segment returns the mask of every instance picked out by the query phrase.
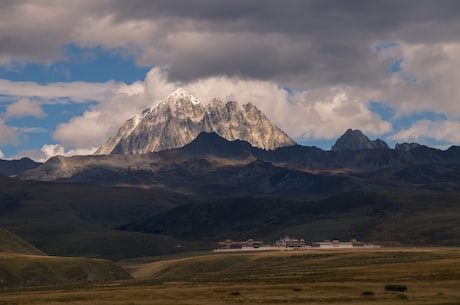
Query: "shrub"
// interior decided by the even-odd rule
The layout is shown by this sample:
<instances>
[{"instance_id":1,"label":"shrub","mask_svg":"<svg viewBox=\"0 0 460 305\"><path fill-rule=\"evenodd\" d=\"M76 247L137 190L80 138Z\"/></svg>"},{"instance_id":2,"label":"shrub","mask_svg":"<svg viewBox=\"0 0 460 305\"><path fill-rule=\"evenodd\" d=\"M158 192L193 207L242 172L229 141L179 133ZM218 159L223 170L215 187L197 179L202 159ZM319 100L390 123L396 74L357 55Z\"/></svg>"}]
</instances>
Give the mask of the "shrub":
<instances>
[{"instance_id":1,"label":"shrub","mask_svg":"<svg viewBox=\"0 0 460 305\"><path fill-rule=\"evenodd\" d=\"M406 285L396 284L389 284L385 286L385 290L388 291L392 291L403 292L407 290L407 286Z\"/></svg>"},{"instance_id":2,"label":"shrub","mask_svg":"<svg viewBox=\"0 0 460 305\"><path fill-rule=\"evenodd\" d=\"M360 294L363 296L373 296L374 294L374 292L372 291L365 291Z\"/></svg>"},{"instance_id":3,"label":"shrub","mask_svg":"<svg viewBox=\"0 0 460 305\"><path fill-rule=\"evenodd\" d=\"M403 294L398 294L398 297L401 299L407 299L408 298L407 295Z\"/></svg>"}]
</instances>

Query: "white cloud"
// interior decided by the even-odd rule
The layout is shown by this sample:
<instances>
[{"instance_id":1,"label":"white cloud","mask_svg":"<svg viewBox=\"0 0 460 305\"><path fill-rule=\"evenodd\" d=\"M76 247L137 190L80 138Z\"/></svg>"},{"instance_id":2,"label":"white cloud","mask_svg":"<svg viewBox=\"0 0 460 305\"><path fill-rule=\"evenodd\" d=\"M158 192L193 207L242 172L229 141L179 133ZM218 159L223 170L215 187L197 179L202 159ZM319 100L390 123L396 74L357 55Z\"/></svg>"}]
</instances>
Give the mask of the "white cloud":
<instances>
[{"instance_id":1,"label":"white cloud","mask_svg":"<svg viewBox=\"0 0 460 305\"><path fill-rule=\"evenodd\" d=\"M66 123L59 124L54 132L53 137L67 147L76 147L86 149L102 145L109 137L113 136L124 121L151 105L154 102L148 98L148 94L145 94L140 83L135 83L131 85L123 85L120 89L110 97L91 107L80 116L76 116Z\"/></svg>"},{"instance_id":2,"label":"white cloud","mask_svg":"<svg viewBox=\"0 0 460 305\"><path fill-rule=\"evenodd\" d=\"M379 136L391 132L391 124L369 110L368 102L372 100L384 103L395 110L396 116L403 117L419 112L435 112L447 117L446 123L430 122L435 130L439 124L446 127L448 121L455 125L460 117L460 42L457 30L460 20L456 14L459 4L440 5L429 1L417 2L417 10L412 10L413 1L397 2L358 6L351 10L337 1L321 4L309 1L299 1L293 6L282 5L280 1L269 1L262 6L245 1L231 1L225 4L206 1L183 2L179 5L166 1L102 1L85 0L73 1L44 0L40 1L0 1L0 65L20 67L29 63L41 63L45 66L57 60L66 60L65 46L73 45L84 48L97 48L133 57L139 65L169 67L152 69L144 81L129 85L115 82L97 83L78 82L41 84L33 82L14 82L0 78L0 101L22 101L8 107L5 118L26 115L41 117L45 115L39 106L48 103L99 101L82 115L58 126L53 136L67 147L91 148L101 145L128 118L160 100L180 86L188 89L204 102L214 97L256 104L269 118L293 137L309 139L320 138L334 138L350 127ZM0 143L13 143L22 130L9 127L0 120ZM394 134L395 138L415 132L421 135L428 121ZM375 45L388 39L396 43L375 53ZM391 64L402 58L400 73L391 74ZM280 84L300 89L290 95Z\"/></svg>"},{"instance_id":3,"label":"white cloud","mask_svg":"<svg viewBox=\"0 0 460 305\"><path fill-rule=\"evenodd\" d=\"M125 92L136 94L140 87L136 83L130 86L125 84L112 81L101 83L77 82L62 83L40 84L33 82L16 82L3 79L0 79L0 99L6 102L20 98L17 102L8 105L3 116L6 119L16 117L20 117L31 116L39 118L44 118L46 114L40 105L59 103L114 100L119 95L119 103L129 110L130 106L125 104L121 97L127 94ZM71 138L79 139L78 145L70 145L66 147L81 147L88 149L99 145L100 138L110 135L106 130L112 126L107 127L105 122L97 120L96 114L89 110L84 113L90 115L91 120L85 121L82 126L78 126L79 118L74 118L71 122L79 129L75 130L68 130L63 137L63 143L73 143ZM14 143L18 143L19 134L30 133L45 132L45 129L38 127L11 127L5 124L3 120L0 120L0 144ZM114 117L123 116L123 111L117 112L124 107L120 107L106 114ZM41 160L50 156L40 151L29 151L33 155L37 155L37 158ZM95 137L97 138L97 142L91 140ZM91 143L97 143L92 147ZM86 138L81 139L81 135Z\"/></svg>"},{"instance_id":4,"label":"white cloud","mask_svg":"<svg viewBox=\"0 0 460 305\"><path fill-rule=\"evenodd\" d=\"M83 102L96 100L104 100L116 91L122 84L112 81L101 83L79 82L69 82L67 83L59 82L47 84L41 84L34 82L24 82L20 81L16 82L4 79L0 79L0 95L12 97L21 97L38 98L42 100L48 100L48 102L56 102L56 100L62 99L67 101L70 100L74 102Z\"/></svg>"},{"instance_id":5,"label":"white cloud","mask_svg":"<svg viewBox=\"0 0 460 305\"><path fill-rule=\"evenodd\" d=\"M58 125L54 134L53 137L61 143L67 146L86 148L101 145L102 140L108 138L108 131L113 127L110 123L113 121L120 121L115 117L109 118L108 115L99 110L87 110L82 116L74 117L67 123L63 123ZM123 116L121 112L117 116Z\"/></svg>"},{"instance_id":6,"label":"white cloud","mask_svg":"<svg viewBox=\"0 0 460 305\"><path fill-rule=\"evenodd\" d=\"M343 86L332 89L319 89L306 92L296 92L293 96L274 82L223 77L212 77L188 83L174 82L168 81L166 72L157 66L148 73L144 82L123 86L116 94L85 112L82 116L74 117L71 121L59 125L53 137L65 146L84 148L100 146L110 137L114 135L123 122L148 107L155 105L180 86L187 89L205 104L215 97L219 98L225 101L232 100L242 103L251 102L261 109L277 126L284 130L292 137L309 139L316 138L336 138L349 128L356 128L368 133L380 135L391 131L391 124L383 120L377 115L369 110L366 100L359 97L365 94L356 89Z\"/></svg>"},{"instance_id":7,"label":"white cloud","mask_svg":"<svg viewBox=\"0 0 460 305\"><path fill-rule=\"evenodd\" d=\"M83 155L89 155L93 154L96 148L86 149L67 149L63 146L59 144L44 144L40 149L32 150L24 150L7 159L20 159L24 157L30 158L38 162L45 162L50 158L54 156L60 155L64 156Z\"/></svg>"},{"instance_id":8,"label":"white cloud","mask_svg":"<svg viewBox=\"0 0 460 305\"><path fill-rule=\"evenodd\" d=\"M288 106L290 113L283 118L290 126L291 133L296 131L301 134L296 136L306 139L332 139L336 138L342 134L349 128L358 129L367 134L378 135L382 135L392 131L392 124L384 120L378 115L369 110L368 101L367 97L368 93L357 88L353 88L345 86L340 86L332 88L323 88L313 89L304 93L298 93L294 95L294 106Z\"/></svg>"},{"instance_id":9,"label":"white cloud","mask_svg":"<svg viewBox=\"0 0 460 305\"><path fill-rule=\"evenodd\" d=\"M444 143L460 143L460 121L443 120L441 121L419 120L409 127L398 132L391 137L394 140L402 142L433 141Z\"/></svg>"},{"instance_id":10,"label":"white cloud","mask_svg":"<svg viewBox=\"0 0 460 305\"><path fill-rule=\"evenodd\" d=\"M320 88L307 91L297 91L292 94L275 83L270 81L244 80L236 78L218 77L212 77L187 84L183 86L203 101L208 101L215 97L225 100L234 100L240 103L253 103L267 115L269 119L291 136L298 139L335 138L342 134L349 128L360 129L365 132L378 135L390 132L392 128L390 123L382 120L379 116L369 110L365 93L357 89L344 86L332 88Z\"/></svg>"},{"instance_id":11,"label":"white cloud","mask_svg":"<svg viewBox=\"0 0 460 305\"><path fill-rule=\"evenodd\" d=\"M6 125L3 120L0 119L0 144L9 144L16 143L18 139L18 131L14 128Z\"/></svg>"},{"instance_id":12,"label":"white cloud","mask_svg":"<svg viewBox=\"0 0 460 305\"><path fill-rule=\"evenodd\" d=\"M460 43L424 44L420 44L414 45L401 42L398 48L402 53L401 71L392 75L383 82L379 94L376 98L383 100L395 109L398 116L408 115L413 113L430 112L440 113L452 119L460 118L460 107L457 106L460 99L460 58L458 55L460 52Z\"/></svg>"},{"instance_id":13,"label":"white cloud","mask_svg":"<svg viewBox=\"0 0 460 305\"><path fill-rule=\"evenodd\" d=\"M34 117L41 118L45 117L46 115L41 107L40 103L38 101L34 101L28 98L23 98L18 101L14 103L7 106L5 116L8 117L21 117L30 116Z\"/></svg>"}]
</instances>

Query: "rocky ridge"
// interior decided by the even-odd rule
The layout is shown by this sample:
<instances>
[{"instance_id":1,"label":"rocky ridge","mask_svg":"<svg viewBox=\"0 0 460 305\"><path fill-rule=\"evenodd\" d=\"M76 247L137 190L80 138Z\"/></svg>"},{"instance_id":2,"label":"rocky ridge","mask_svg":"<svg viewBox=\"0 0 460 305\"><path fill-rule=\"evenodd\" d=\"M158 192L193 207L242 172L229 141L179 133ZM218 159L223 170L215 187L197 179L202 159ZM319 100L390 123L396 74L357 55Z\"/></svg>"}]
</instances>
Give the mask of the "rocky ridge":
<instances>
[{"instance_id":1,"label":"rocky ridge","mask_svg":"<svg viewBox=\"0 0 460 305\"><path fill-rule=\"evenodd\" d=\"M354 150L369 149L390 149L387 143L380 139L375 139L377 140L372 141L365 135L359 130L348 129L336 142L332 147L332 151Z\"/></svg>"},{"instance_id":2,"label":"rocky ridge","mask_svg":"<svg viewBox=\"0 0 460 305\"><path fill-rule=\"evenodd\" d=\"M218 99L213 99L208 105L204 106L189 92L182 89L178 89L155 107L149 108L124 123L114 137L110 139L94 153L98 155L111 154L140 154L181 147L191 142L202 132L215 132L222 137L230 141L237 140L245 140L255 147L271 150L281 147L295 145L296 143L280 129L272 124L269 120L257 107L250 103L241 106L234 101L224 102Z\"/></svg>"},{"instance_id":3,"label":"rocky ridge","mask_svg":"<svg viewBox=\"0 0 460 305\"><path fill-rule=\"evenodd\" d=\"M18 179L29 180L93 183L111 186L138 186L159 188L209 196L226 196L264 194L314 194L333 193L339 190L348 190L361 189L364 183L367 189L391 189L398 190L402 187L424 189L460 190L460 147L452 147L445 151L422 146L407 151L392 149L370 149L331 151L324 151L318 148L297 145L279 148L275 150L265 150L253 147L247 142L239 140L229 141L214 133L201 133L192 142L180 148L145 154L119 154L64 157L53 157L38 168L18 174Z\"/></svg>"}]
</instances>

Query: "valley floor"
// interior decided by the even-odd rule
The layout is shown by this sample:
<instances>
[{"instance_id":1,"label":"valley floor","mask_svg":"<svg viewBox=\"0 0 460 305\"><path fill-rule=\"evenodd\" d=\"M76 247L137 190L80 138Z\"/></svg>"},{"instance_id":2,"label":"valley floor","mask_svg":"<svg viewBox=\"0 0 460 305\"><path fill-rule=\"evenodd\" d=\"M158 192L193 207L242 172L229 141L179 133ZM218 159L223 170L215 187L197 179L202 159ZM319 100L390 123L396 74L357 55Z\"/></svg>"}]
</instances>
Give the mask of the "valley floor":
<instances>
[{"instance_id":1,"label":"valley floor","mask_svg":"<svg viewBox=\"0 0 460 305\"><path fill-rule=\"evenodd\" d=\"M235 253L212 253L179 258L166 258L156 261L144 259L126 261L121 263L135 278L131 280L16 289L0 291L0 305L42 304L121 305L163 304L352 304L460 304L460 248L424 248L420 249L384 248L356 250L347 249L330 251L326 250Z\"/></svg>"}]
</instances>

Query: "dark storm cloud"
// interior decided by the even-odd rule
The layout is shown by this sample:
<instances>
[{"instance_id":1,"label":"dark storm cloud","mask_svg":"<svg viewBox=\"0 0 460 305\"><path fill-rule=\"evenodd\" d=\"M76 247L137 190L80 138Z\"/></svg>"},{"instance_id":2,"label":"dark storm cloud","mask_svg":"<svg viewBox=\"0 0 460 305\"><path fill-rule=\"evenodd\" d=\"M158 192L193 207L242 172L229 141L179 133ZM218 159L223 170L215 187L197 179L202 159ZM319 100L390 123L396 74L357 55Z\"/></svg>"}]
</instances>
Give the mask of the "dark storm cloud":
<instances>
[{"instance_id":1,"label":"dark storm cloud","mask_svg":"<svg viewBox=\"0 0 460 305\"><path fill-rule=\"evenodd\" d=\"M314 84L326 82L331 84L340 83L348 83L354 85L364 85L388 75L389 71L382 71L377 69L376 55L371 46L391 41L404 41L410 43L459 41L460 19L457 13L460 9L460 1L398 1L335 0L297 1L214 1L210 0L176 1L120 1L113 2L112 8L119 22L135 19L169 20L168 25L187 21L187 28L178 28L183 31L210 32L214 34L201 48L195 48L187 52L176 52L172 47L170 77L175 80L189 81L194 78L221 74L242 76L290 82L294 80ZM239 34L238 38L232 37L233 41L227 41L229 34ZM186 48L188 46L177 43L176 48ZM170 31L165 27L165 33Z\"/></svg>"},{"instance_id":2,"label":"dark storm cloud","mask_svg":"<svg viewBox=\"0 0 460 305\"><path fill-rule=\"evenodd\" d=\"M130 1L116 0L110 8L112 13L122 20L127 19L173 18L186 19L208 22L210 26L231 31L237 30L270 33L275 32L289 34L299 33L315 36L325 33L339 37L344 33L357 30L366 39L376 35L384 35L417 24L431 24L433 28L452 21L458 25L458 12L460 8L460 2L453 0L441 0L437 1L425 0L386 0L382 1L352 0L348 1L338 0L290 0L286 1L276 0L261 1L247 0L223 1L201 0L182 1L158 0L154 1L144 0L136 0ZM453 28L445 35L455 34L457 29Z\"/></svg>"},{"instance_id":3,"label":"dark storm cloud","mask_svg":"<svg viewBox=\"0 0 460 305\"><path fill-rule=\"evenodd\" d=\"M57 57L63 45L72 44L88 47L100 45L107 48L136 50L135 55L141 65L169 65L170 79L184 81L216 75L224 75L255 78L300 85L306 83L310 86L346 83L352 85L365 86L388 76L390 72L378 68L379 63L374 48L376 44L397 41L416 44L459 41L460 23L460 1L450 0L427 1L423 0L390 0L380 1L358 0L269 0L265 1L245 0L222 1L204 0L173 1L169 0L123 0L79 1L75 3L49 0L40 2L32 1L1 1L0 19L4 22L0 27L0 58L0 62L17 58L29 61L51 61ZM150 32L141 26L128 31L130 23L144 22L153 26L155 32ZM103 20L113 23L99 29Z\"/></svg>"}]
</instances>

